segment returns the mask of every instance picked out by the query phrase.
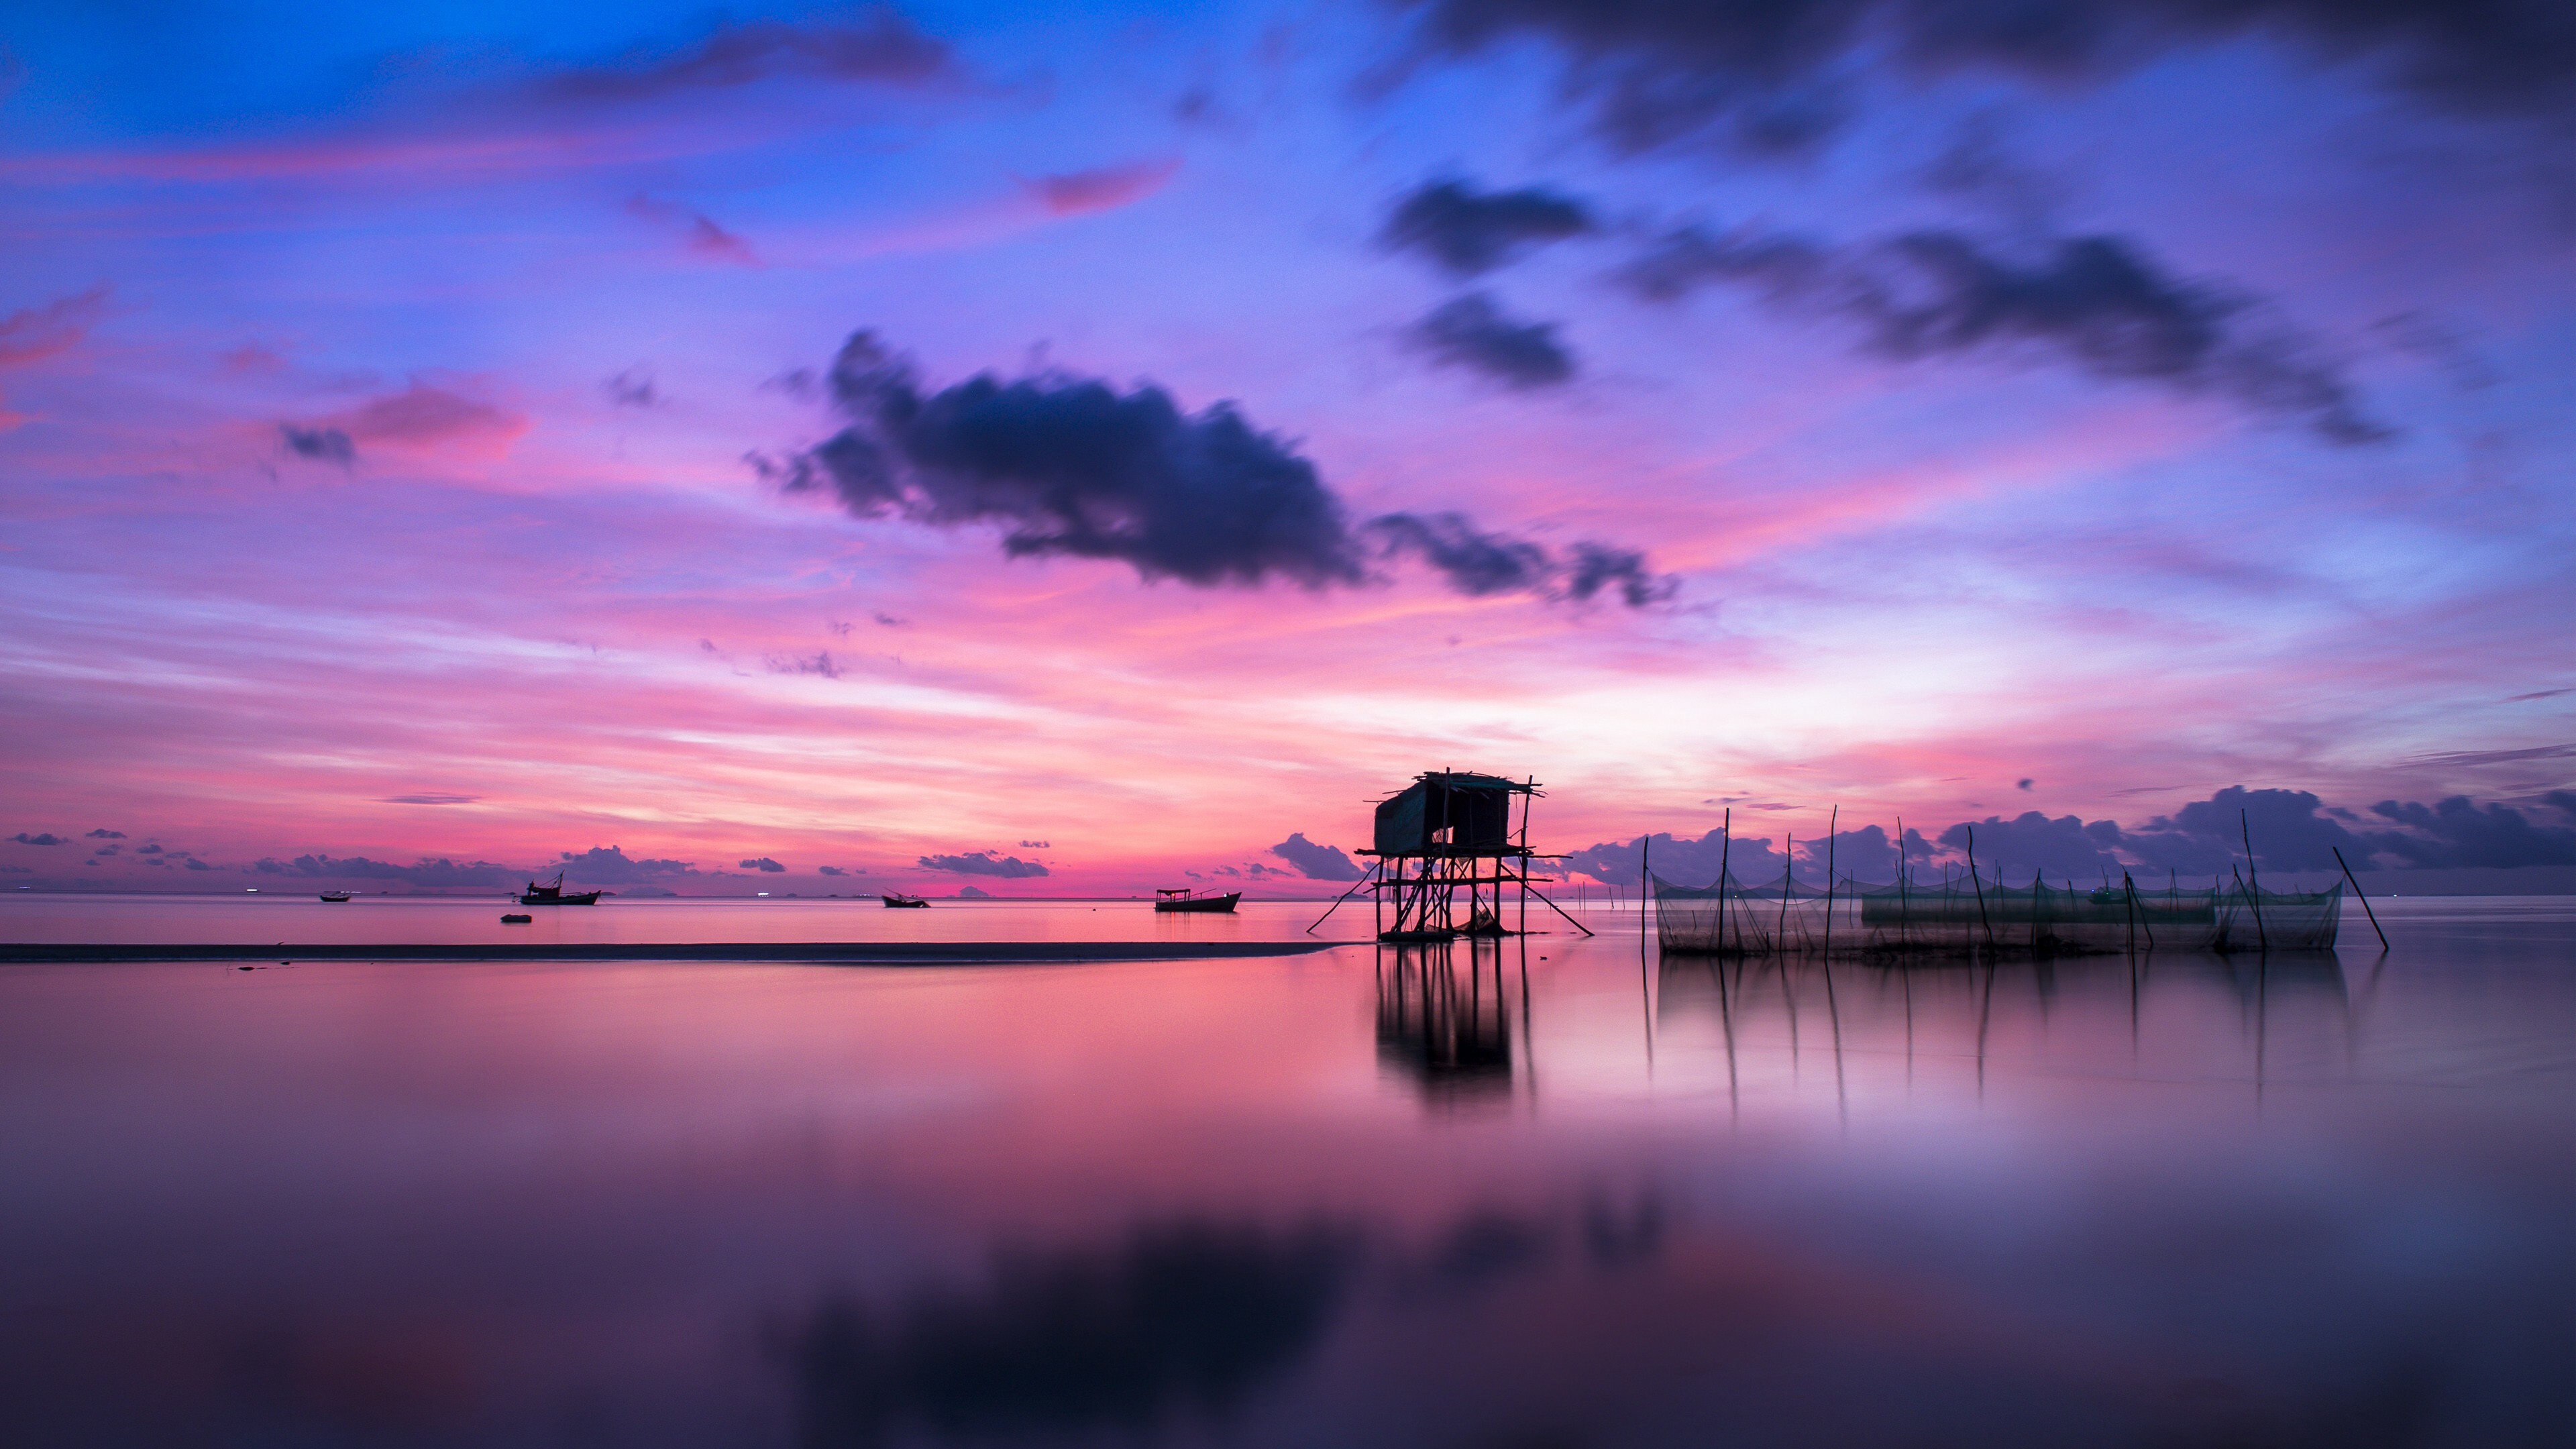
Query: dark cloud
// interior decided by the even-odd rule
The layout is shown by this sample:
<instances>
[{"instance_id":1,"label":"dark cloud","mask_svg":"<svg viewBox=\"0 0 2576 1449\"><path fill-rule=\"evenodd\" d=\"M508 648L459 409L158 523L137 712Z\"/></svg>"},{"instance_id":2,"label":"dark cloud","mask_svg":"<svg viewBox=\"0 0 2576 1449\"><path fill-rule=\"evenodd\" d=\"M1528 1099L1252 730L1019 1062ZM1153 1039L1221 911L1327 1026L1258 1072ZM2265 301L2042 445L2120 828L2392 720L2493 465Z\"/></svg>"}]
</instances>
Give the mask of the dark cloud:
<instances>
[{"instance_id":1,"label":"dark cloud","mask_svg":"<svg viewBox=\"0 0 2576 1449\"><path fill-rule=\"evenodd\" d=\"M1366 872L1339 848L1311 842L1300 832L1294 832L1284 841L1269 848L1269 853L1287 861L1308 879L1343 882L1360 880Z\"/></svg>"},{"instance_id":2,"label":"dark cloud","mask_svg":"<svg viewBox=\"0 0 2576 1449\"><path fill-rule=\"evenodd\" d=\"M1391 514L1354 526L1342 501L1287 439L1258 430L1229 402L1189 415L1151 383L1123 393L1103 381L1051 372L1006 381L987 373L935 392L925 390L911 365L862 331L847 342L829 374L829 396L851 426L783 463L755 457L756 468L791 492L828 492L857 517L898 517L934 527L996 526L1011 557L1069 556L1124 561L1148 581L1170 578L1195 586L1258 585L1277 578L1312 588L1373 582L1373 565L1397 557L1422 557L1464 592L1489 593L1519 587L1553 598L1587 599L1612 585L1632 605L1669 597L1672 583L1647 572L1642 554L1580 542L1564 556L1476 529L1457 515Z\"/></svg>"},{"instance_id":3,"label":"dark cloud","mask_svg":"<svg viewBox=\"0 0 2576 1449\"><path fill-rule=\"evenodd\" d=\"M143 856L155 856L163 854L163 847L155 843L147 843L138 847L136 853Z\"/></svg>"},{"instance_id":4,"label":"dark cloud","mask_svg":"<svg viewBox=\"0 0 2576 1449\"><path fill-rule=\"evenodd\" d=\"M2054 877L2097 879L2106 871L2116 880L2124 866L2109 850L2120 842L2121 832L2116 822L2104 820L2087 824L2072 814L2052 819L2037 811L2028 811L2008 821L1998 817L1950 826L1937 837L1937 843L1964 858L1972 848L1980 872L2043 871Z\"/></svg>"},{"instance_id":5,"label":"dark cloud","mask_svg":"<svg viewBox=\"0 0 2576 1449\"><path fill-rule=\"evenodd\" d=\"M893 514L936 526L999 524L1009 555L1102 558L1126 561L1148 580L1169 577L1198 585L1258 583L1276 575L1311 587L1361 581L1365 570L1340 501L1285 439L1255 430L1230 403L1184 415L1165 391L1148 384L1124 395L1101 381L1048 373L1007 382L988 374L927 394L911 368L863 331L850 339L830 372L831 395L854 425L796 460L784 481L790 489L832 489L852 512L871 517Z\"/></svg>"},{"instance_id":6,"label":"dark cloud","mask_svg":"<svg viewBox=\"0 0 2576 1449\"><path fill-rule=\"evenodd\" d=\"M1475 292L1444 302L1403 331L1404 342L1437 364L1465 368L1512 388L1525 390L1560 385L1570 380L1575 372L1575 358L1557 338L1558 323L1516 321L1508 316L1489 293Z\"/></svg>"},{"instance_id":7,"label":"dark cloud","mask_svg":"<svg viewBox=\"0 0 2576 1449\"><path fill-rule=\"evenodd\" d=\"M48 832L35 834L20 832L9 838L18 843L39 846L56 846L66 843L63 839Z\"/></svg>"},{"instance_id":8,"label":"dark cloud","mask_svg":"<svg viewBox=\"0 0 2576 1449\"><path fill-rule=\"evenodd\" d=\"M825 876L834 877L840 877L850 873L841 868L826 865L818 867L818 873Z\"/></svg>"},{"instance_id":9,"label":"dark cloud","mask_svg":"<svg viewBox=\"0 0 2576 1449\"><path fill-rule=\"evenodd\" d=\"M1830 861L1836 880L1849 877L1865 883L1891 882L1896 878L1897 849L1887 831L1876 824L1835 833L1830 842L1822 839L1797 841L1796 849L1803 871L1812 870L1819 881ZM1938 850L1918 830L1908 829L1905 833L1906 857L1920 872L1922 864L1934 857Z\"/></svg>"},{"instance_id":10,"label":"dark cloud","mask_svg":"<svg viewBox=\"0 0 2576 1449\"><path fill-rule=\"evenodd\" d=\"M2259 413L2302 421L2333 443L2356 444L2384 440L2390 433L2363 415L2341 368L2250 300L2221 287L2176 279L2127 240L2108 236L2059 237L2030 249L1990 246L1955 230L1923 230L1867 246L1834 246L1796 235L1749 228L1722 235L1690 226L1673 232L1621 271L1619 280L1643 299L1669 304L1710 283L1747 287L1791 311L1845 318L1859 326L1871 351L1903 361L1977 352L2022 352L2055 357L2099 377L2156 383L2184 393L2216 393Z\"/></svg>"},{"instance_id":11,"label":"dark cloud","mask_svg":"<svg viewBox=\"0 0 2576 1449\"><path fill-rule=\"evenodd\" d=\"M1014 857L996 857L992 852L979 850L954 855L925 855L918 858L919 867L944 872L1006 878L1030 878L1047 876L1050 872L1043 864Z\"/></svg>"},{"instance_id":12,"label":"dark cloud","mask_svg":"<svg viewBox=\"0 0 2576 1449\"><path fill-rule=\"evenodd\" d=\"M1539 40L1562 55L1564 91L1613 145L1633 152L1700 135L1719 135L1752 152L1777 152L1811 147L1843 122L1863 73L1886 65L1918 77L1961 71L2006 72L2049 86L2101 84L2181 47L2222 45L2258 35L2330 62L2356 61L2437 109L2465 115L2565 115L2576 92L2576 12L2558 0L2050 0L1717 0L1392 0L1420 13L1420 41L1431 53L1465 57L1519 39Z\"/></svg>"},{"instance_id":13,"label":"dark cloud","mask_svg":"<svg viewBox=\"0 0 2576 1449\"><path fill-rule=\"evenodd\" d=\"M1445 513L1427 516L1389 514L1372 521L1369 527L1383 541L1388 552L1414 554L1447 578L1454 589L1471 596L1543 589L1554 564L1547 551L1535 544L1480 531L1461 514Z\"/></svg>"},{"instance_id":14,"label":"dark cloud","mask_svg":"<svg viewBox=\"0 0 2576 1449\"><path fill-rule=\"evenodd\" d=\"M1783 871L1785 858L1768 839L1737 834L1729 847L1723 830L1713 829L1697 840L1660 833L1651 836L1651 850L1642 841L1604 842L1571 853L1564 858L1565 869L1605 882L1635 887L1641 878L1641 855L1659 879L1679 885L1701 886L1717 880L1722 856L1729 872L1739 880L1751 882L1778 877ZM1821 883L1820 872L1811 883Z\"/></svg>"},{"instance_id":15,"label":"dark cloud","mask_svg":"<svg viewBox=\"0 0 2576 1449\"><path fill-rule=\"evenodd\" d=\"M181 862L186 869L193 871L209 871L215 868L203 861L192 857L184 857Z\"/></svg>"},{"instance_id":16,"label":"dark cloud","mask_svg":"<svg viewBox=\"0 0 2576 1449\"><path fill-rule=\"evenodd\" d=\"M1918 831L1907 830L1907 855L1919 875L1930 862L1952 869L1966 862L1972 829L1976 865L1989 878L2001 873L2020 884L2032 870L2080 884L2129 871L2145 875L2220 876L2246 861L2245 842L2251 836L2254 865L2262 872L2338 873L2337 851L2352 869L2556 866L2576 864L2576 826L2540 825L2509 805L2453 797L2432 805L2386 800L2371 808L2395 829L2355 831L2310 791L2232 786L2138 827L2032 812L1950 825L1929 842ZM1720 833L1713 831L1698 841L1655 835L1652 858L1659 879L1698 886L1715 878ZM1893 879L1894 854L1883 831L1874 825L1834 837L1835 870L1867 882ZM1569 869L1631 886L1638 878L1638 845L1611 841L1568 855ZM1747 882L1775 877L1780 866L1767 841L1735 839L1734 874ZM1821 840L1800 842L1797 852L1810 882L1820 882L1827 853ZM2576 791L2552 791L2542 803L2576 817Z\"/></svg>"},{"instance_id":17,"label":"dark cloud","mask_svg":"<svg viewBox=\"0 0 2576 1449\"><path fill-rule=\"evenodd\" d=\"M1417 253L1458 277L1479 276L1542 246L1596 231L1597 226L1587 207L1575 198L1538 187L1481 193L1463 180L1428 182L1409 193L1391 209L1378 235L1379 244L1390 251Z\"/></svg>"},{"instance_id":18,"label":"dark cloud","mask_svg":"<svg viewBox=\"0 0 2576 1449\"><path fill-rule=\"evenodd\" d=\"M697 42L675 49L631 52L610 62L558 71L541 82L541 92L561 100L628 101L694 91L735 88L776 77L803 77L836 82L916 85L942 77L953 69L949 49L891 10L878 10L853 23L800 23L764 20L722 25Z\"/></svg>"},{"instance_id":19,"label":"dark cloud","mask_svg":"<svg viewBox=\"0 0 2576 1449\"><path fill-rule=\"evenodd\" d=\"M773 859L763 857L740 860L738 869L753 870L765 873L783 873L787 869L784 865Z\"/></svg>"},{"instance_id":20,"label":"dark cloud","mask_svg":"<svg viewBox=\"0 0 2576 1449\"><path fill-rule=\"evenodd\" d=\"M85 834L87 839L120 840L127 838L125 832L103 828L95 828Z\"/></svg>"},{"instance_id":21,"label":"dark cloud","mask_svg":"<svg viewBox=\"0 0 2576 1449\"><path fill-rule=\"evenodd\" d=\"M288 862L264 857L252 867L259 874L304 876L310 878L395 880L428 887L491 887L517 884L527 873L515 867L480 861L460 863L444 858L424 859L407 866L363 857L336 858L318 854L303 854Z\"/></svg>"},{"instance_id":22,"label":"dark cloud","mask_svg":"<svg viewBox=\"0 0 2576 1449\"><path fill-rule=\"evenodd\" d=\"M623 855L622 847L594 847L578 855L568 851L559 853L557 863L569 879L600 885L638 883L697 875L694 863L668 859L632 859Z\"/></svg>"},{"instance_id":23,"label":"dark cloud","mask_svg":"<svg viewBox=\"0 0 2576 1449\"><path fill-rule=\"evenodd\" d=\"M640 368L629 368L605 380L602 385L603 391L614 406L622 408L652 409L662 407L667 400L658 391L657 383L650 373Z\"/></svg>"},{"instance_id":24,"label":"dark cloud","mask_svg":"<svg viewBox=\"0 0 2576 1449\"><path fill-rule=\"evenodd\" d=\"M2536 825L2518 811L2499 803L2480 807L2466 797L2449 797L2432 806L2383 800L2372 807L2373 813L2407 828L2403 831L2374 833L2369 837L2378 848L2417 867L2512 867L2576 865L2576 828ZM2551 803L2567 809L2567 801L2553 797Z\"/></svg>"},{"instance_id":25,"label":"dark cloud","mask_svg":"<svg viewBox=\"0 0 2576 1449\"><path fill-rule=\"evenodd\" d=\"M1637 608L1670 600L1679 590L1679 579L1672 575L1658 575L1649 570L1643 552L1612 547L1589 541L1578 541L1571 549L1560 585L1564 597L1587 602L1605 589L1615 589L1624 603Z\"/></svg>"},{"instance_id":26,"label":"dark cloud","mask_svg":"<svg viewBox=\"0 0 2576 1449\"><path fill-rule=\"evenodd\" d=\"M2241 856L2249 826L2258 867L2277 870L2336 871L2336 849L2358 870L2374 845L2345 828L2311 792L2234 786L2220 790L2207 800L2189 803L2169 817L2157 817L2141 828L2121 835L2116 843L2141 865L2216 875Z\"/></svg>"},{"instance_id":27,"label":"dark cloud","mask_svg":"<svg viewBox=\"0 0 2576 1449\"><path fill-rule=\"evenodd\" d=\"M279 427L282 444L290 452L305 459L336 464L345 467L353 465L357 454L356 445L348 432L340 428L324 426L306 427L282 422Z\"/></svg>"},{"instance_id":28,"label":"dark cloud","mask_svg":"<svg viewBox=\"0 0 2576 1449\"><path fill-rule=\"evenodd\" d=\"M855 1299L832 1299L794 1325L781 1344L795 1379L803 1443L887 1443L915 1424L933 1439L1059 1437L1085 1439L1147 1435L1181 1412L1220 1420L1315 1352L1337 1317L1356 1262L1357 1246L1327 1227L1289 1229L1184 1222L1141 1226L1114 1247L1002 1252L977 1287L927 1287L883 1312Z\"/></svg>"},{"instance_id":29,"label":"dark cloud","mask_svg":"<svg viewBox=\"0 0 2576 1449\"><path fill-rule=\"evenodd\" d=\"M1019 848L1042 849L1052 849L1051 842L1039 840L1029 840L1025 839L1018 842Z\"/></svg>"},{"instance_id":30,"label":"dark cloud","mask_svg":"<svg viewBox=\"0 0 2576 1449\"><path fill-rule=\"evenodd\" d=\"M811 675L836 680L842 677L842 666L826 651L819 651L811 656L767 656L763 663L769 673Z\"/></svg>"}]
</instances>

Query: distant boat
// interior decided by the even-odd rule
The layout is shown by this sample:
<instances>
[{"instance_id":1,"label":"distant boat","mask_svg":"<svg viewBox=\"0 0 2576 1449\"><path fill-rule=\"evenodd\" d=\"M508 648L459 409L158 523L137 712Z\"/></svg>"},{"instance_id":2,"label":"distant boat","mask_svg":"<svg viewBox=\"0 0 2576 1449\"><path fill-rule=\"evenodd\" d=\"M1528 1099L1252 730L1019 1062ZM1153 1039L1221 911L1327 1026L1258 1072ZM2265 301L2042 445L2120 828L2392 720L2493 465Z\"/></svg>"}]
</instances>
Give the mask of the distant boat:
<instances>
[{"instance_id":1,"label":"distant boat","mask_svg":"<svg viewBox=\"0 0 2576 1449\"><path fill-rule=\"evenodd\" d=\"M1232 913L1241 897L1240 891L1217 895L1199 895L1189 888L1157 889L1154 909L1158 912Z\"/></svg>"},{"instance_id":2,"label":"distant boat","mask_svg":"<svg viewBox=\"0 0 2576 1449\"><path fill-rule=\"evenodd\" d=\"M881 900L886 908L928 908L929 902L922 897L893 893L881 894Z\"/></svg>"},{"instance_id":3,"label":"distant boat","mask_svg":"<svg viewBox=\"0 0 2576 1449\"><path fill-rule=\"evenodd\" d=\"M532 880L518 898L521 905L573 905L588 906L597 904L603 892L567 893L563 890L564 875L560 872L550 883L540 885Z\"/></svg>"},{"instance_id":4,"label":"distant boat","mask_svg":"<svg viewBox=\"0 0 2576 1449\"><path fill-rule=\"evenodd\" d=\"M533 919L532 915L523 914L505 913L500 919L503 924L527 924L532 923Z\"/></svg>"},{"instance_id":5,"label":"distant boat","mask_svg":"<svg viewBox=\"0 0 2576 1449\"><path fill-rule=\"evenodd\" d=\"M319 901L334 903L346 903L352 899L352 893L346 892L321 892L318 897Z\"/></svg>"}]
</instances>

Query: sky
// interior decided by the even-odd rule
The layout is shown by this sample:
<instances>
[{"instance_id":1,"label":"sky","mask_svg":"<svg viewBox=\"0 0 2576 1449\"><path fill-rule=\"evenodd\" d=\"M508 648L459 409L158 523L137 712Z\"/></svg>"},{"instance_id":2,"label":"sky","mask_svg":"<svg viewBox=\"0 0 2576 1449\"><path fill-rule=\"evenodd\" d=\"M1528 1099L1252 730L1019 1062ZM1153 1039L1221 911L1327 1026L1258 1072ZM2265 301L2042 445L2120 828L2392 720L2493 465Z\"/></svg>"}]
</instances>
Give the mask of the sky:
<instances>
[{"instance_id":1,"label":"sky","mask_svg":"<svg viewBox=\"0 0 2576 1449\"><path fill-rule=\"evenodd\" d=\"M2546 0L2332 6L2308 0L1351 1L1347 3L905 7L11 4L0 32L0 865L20 882L234 889L272 877L485 887L541 866L633 888L1114 892L1201 881L1284 895L1339 889L1377 801L1426 768L1472 768L1544 782L1532 842L1605 879L1645 833L1694 849L1725 821L1757 861L1841 828L1864 862L1904 820L1928 866L1974 821L1994 862L2053 871L2222 868L2239 807L2304 870L2331 844L2378 868L2575 865L2576 12Z\"/></svg>"}]
</instances>

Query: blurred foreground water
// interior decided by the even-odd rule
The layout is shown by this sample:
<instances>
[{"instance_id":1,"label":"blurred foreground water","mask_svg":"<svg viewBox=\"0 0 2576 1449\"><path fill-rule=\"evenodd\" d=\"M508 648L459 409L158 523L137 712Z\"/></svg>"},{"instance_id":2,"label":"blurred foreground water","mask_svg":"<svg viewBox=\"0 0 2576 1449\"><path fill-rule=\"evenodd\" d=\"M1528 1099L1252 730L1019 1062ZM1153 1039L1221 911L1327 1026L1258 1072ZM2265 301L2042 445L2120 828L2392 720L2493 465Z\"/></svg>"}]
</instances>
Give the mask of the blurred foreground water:
<instances>
[{"instance_id":1,"label":"blurred foreground water","mask_svg":"<svg viewBox=\"0 0 2576 1449\"><path fill-rule=\"evenodd\" d=\"M2563 1444L2576 1424L2576 900L2376 901L2397 945L2383 957L2355 911L2339 957L2151 957L1891 970L1651 958L1627 914L1586 912L1602 934L1398 952L1357 943L1290 960L964 969L655 965L19 966L0 971L0 1440L12 1444L1154 1444L1518 1446L1760 1444ZM862 932L972 930L997 939L1170 939L1171 930L1293 936L1321 905L1264 906L1215 925L1099 902L891 911L842 903L613 903L549 926L569 939L887 939ZM478 931L497 903L118 902L0 901L0 938L35 941L89 909L93 940L419 939L423 920ZM408 911L412 935L358 935Z\"/></svg>"}]
</instances>

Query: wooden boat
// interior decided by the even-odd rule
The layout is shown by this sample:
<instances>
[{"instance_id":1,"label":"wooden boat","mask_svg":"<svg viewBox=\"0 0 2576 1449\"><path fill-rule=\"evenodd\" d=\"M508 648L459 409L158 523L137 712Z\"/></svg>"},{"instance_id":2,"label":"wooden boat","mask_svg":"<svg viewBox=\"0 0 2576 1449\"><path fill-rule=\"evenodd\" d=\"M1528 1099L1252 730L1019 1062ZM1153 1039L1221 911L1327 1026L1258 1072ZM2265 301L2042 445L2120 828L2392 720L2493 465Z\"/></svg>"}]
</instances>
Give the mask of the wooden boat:
<instances>
[{"instance_id":1,"label":"wooden boat","mask_svg":"<svg viewBox=\"0 0 2576 1449\"><path fill-rule=\"evenodd\" d=\"M333 903L346 903L352 899L352 893L346 892L321 892L318 897L319 901Z\"/></svg>"},{"instance_id":2,"label":"wooden boat","mask_svg":"<svg viewBox=\"0 0 2576 1449\"><path fill-rule=\"evenodd\" d=\"M1217 895L1199 895L1189 888L1157 889L1154 909L1158 912L1232 913L1241 897L1240 891Z\"/></svg>"},{"instance_id":3,"label":"wooden boat","mask_svg":"<svg viewBox=\"0 0 2576 1449\"><path fill-rule=\"evenodd\" d=\"M541 885L532 880L518 898L520 904L529 906L546 905L573 905L588 906L597 904L603 892L567 893L563 890L564 875L560 872L551 882Z\"/></svg>"},{"instance_id":4,"label":"wooden boat","mask_svg":"<svg viewBox=\"0 0 2576 1449\"><path fill-rule=\"evenodd\" d=\"M929 903L925 898L895 893L885 893L880 896L885 908L927 908Z\"/></svg>"},{"instance_id":5,"label":"wooden boat","mask_svg":"<svg viewBox=\"0 0 2576 1449\"><path fill-rule=\"evenodd\" d=\"M505 913L500 919L503 924L528 924L533 922L533 916L525 914Z\"/></svg>"}]
</instances>

